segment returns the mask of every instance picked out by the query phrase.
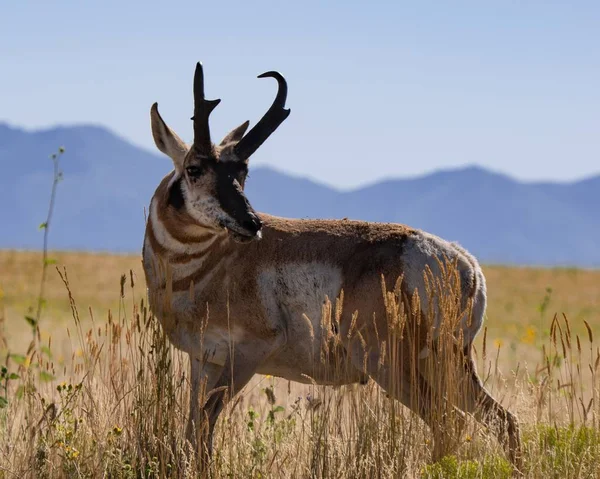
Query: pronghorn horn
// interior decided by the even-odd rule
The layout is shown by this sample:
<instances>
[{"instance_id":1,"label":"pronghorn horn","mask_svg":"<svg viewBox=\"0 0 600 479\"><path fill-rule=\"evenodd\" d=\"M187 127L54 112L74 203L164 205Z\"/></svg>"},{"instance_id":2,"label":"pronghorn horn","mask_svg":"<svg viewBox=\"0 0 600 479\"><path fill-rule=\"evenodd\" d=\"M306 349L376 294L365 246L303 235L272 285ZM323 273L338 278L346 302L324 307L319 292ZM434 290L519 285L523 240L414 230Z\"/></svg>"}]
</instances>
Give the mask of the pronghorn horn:
<instances>
[{"instance_id":1,"label":"pronghorn horn","mask_svg":"<svg viewBox=\"0 0 600 479\"><path fill-rule=\"evenodd\" d=\"M287 96L287 84L285 78L278 72L270 71L257 76L261 78L271 77L276 79L278 83L278 91L275 99L270 108L261 119L240 141L235 148L235 152L239 158L245 160L249 158L289 115L291 110L285 108L285 104Z\"/></svg>"},{"instance_id":2,"label":"pronghorn horn","mask_svg":"<svg viewBox=\"0 0 600 479\"><path fill-rule=\"evenodd\" d=\"M214 108L220 103L221 99L211 100L206 100L204 90L204 77L202 64L199 61L196 66L194 81L194 115L192 119L194 123L194 145L202 151L207 154L212 150L212 143L210 138L209 117Z\"/></svg>"}]
</instances>

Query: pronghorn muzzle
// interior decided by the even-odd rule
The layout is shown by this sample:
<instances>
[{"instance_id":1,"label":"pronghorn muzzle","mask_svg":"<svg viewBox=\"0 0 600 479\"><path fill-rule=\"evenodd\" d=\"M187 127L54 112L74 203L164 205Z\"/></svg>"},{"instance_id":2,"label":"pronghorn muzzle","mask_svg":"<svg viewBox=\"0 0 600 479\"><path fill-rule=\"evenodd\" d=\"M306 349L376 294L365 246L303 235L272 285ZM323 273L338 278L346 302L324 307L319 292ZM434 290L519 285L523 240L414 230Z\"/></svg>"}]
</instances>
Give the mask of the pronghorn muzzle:
<instances>
[{"instance_id":1,"label":"pronghorn muzzle","mask_svg":"<svg viewBox=\"0 0 600 479\"><path fill-rule=\"evenodd\" d=\"M223 211L227 214L230 219L223 221L222 226L228 229L228 230L235 240L241 242L246 242L261 238L261 234L262 222L250 204L243 191L241 186L237 180L233 180L229 177L220 181L217 186L217 197Z\"/></svg>"}]
</instances>

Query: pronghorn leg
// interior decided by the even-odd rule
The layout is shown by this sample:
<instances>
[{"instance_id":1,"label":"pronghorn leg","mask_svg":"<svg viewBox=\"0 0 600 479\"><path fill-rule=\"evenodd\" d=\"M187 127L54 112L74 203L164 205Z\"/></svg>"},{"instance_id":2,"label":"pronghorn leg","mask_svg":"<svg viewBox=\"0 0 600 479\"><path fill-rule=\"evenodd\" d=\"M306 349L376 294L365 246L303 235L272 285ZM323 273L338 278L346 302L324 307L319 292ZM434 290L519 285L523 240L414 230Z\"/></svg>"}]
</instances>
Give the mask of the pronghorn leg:
<instances>
[{"instance_id":1,"label":"pronghorn leg","mask_svg":"<svg viewBox=\"0 0 600 479\"><path fill-rule=\"evenodd\" d=\"M428 383L415 368L411 367L410 359L405 356L398 360L397 364L390 367L389 361L380 362L380 352L373 352L365 353L362 345L357 341L352 343L351 358L354 366L365 372L391 397L399 401L422 419L433 433L438 432L439 428L436 419L432 413L432 401L433 397L431 389ZM432 460L437 461L450 452L448 446L448 441L441 437L433 437ZM465 415L461 411L457 411L460 419Z\"/></svg>"},{"instance_id":2,"label":"pronghorn leg","mask_svg":"<svg viewBox=\"0 0 600 479\"><path fill-rule=\"evenodd\" d=\"M386 393L401 403L419 416L431 430L434 435L432 439L433 446L432 451L432 460L437 461L446 455L452 452L449 441L440 434L439 422L434 415L432 402L434 398L433 393L428 383L416 369L410 366L410 359L405 357L399 361L397 365L390 370L390 365L385 363L381 364L379 353L369 353L365 356L362 345L357 342L352 345L352 359L354 366L370 375ZM464 421L464 412L455 409L458 421ZM434 434L439 433L437 438Z\"/></svg>"},{"instance_id":3,"label":"pronghorn leg","mask_svg":"<svg viewBox=\"0 0 600 479\"><path fill-rule=\"evenodd\" d=\"M421 399L418 405L418 410L412 407L410 408L418 414L430 428L432 435L432 461L436 462L442 459L446 455L455 453L460 443L457 440L456 432L463 430L466 423L466 416L463 411L454 406L450 406L445 399L439 397L431 387L428 381L418 372L412 376L416 376L414 382L420 392L419 396ZM447 414L452 414L452 426L448 428L448 421L444 419Z\"/></svg>"},{"instance_id":4,"label":"pronghorn leg","mask_svg":"<svg viewBox=\"0 0 600 479\"><path fill-rule=\"evenodd\" d=\"M425 378L419 373L407 368L399 372L399 377L395 379L396 387L394 397L420 417L430 429L432 434L432 461L437 462L445 456L454 452L460 444L452 434L456 429L460 430L465 421L465 414L456 408L449 408L443 404L439 404L439 399ZM440 417L440 414L449 414L453 414L454 428L447 428L448 422ZM386 384L385 380L381 381L375 380L389 393L393 391L393 386Z\"/></svg>"},{"instance_id":5,"label":"pronghorn leg","mask_svg":"<svg viewBox=\"0 0 600 479\"><path fill-rule=\"evenodd\" d=\"M476 371L476 367L471 354L470 346L464 350L464 364L469 388L464 407L466 412L473 414L475 418L495 432L499 441L505 449L510 460L519 472L522 467L522 456L521 441L518 421L516 417L493 398L484 386Z\"/></svg>"},{"instance_id":6,"label":"pronghorn leg","mask_svg":"<svg viewBox=\"0 0 600 479\"><path fill-rule=\"evenodd\" d=\"M245 343L238 343L234 345L233 354L229 354L221 373L213 388L202 410L203 414L207 421L207 432L205 445L202 449L202 458L205 464L212 453L212 445L214 429L218 418L224 406L226 397L233 398L250 380L264 361L279 349L285 338L274 337L271 343L264 341L256 341Z\"/></svg>"},{"instance_id":7,"label":"pronghorn leg","mask_svg":"<svg viewBox=\"0 0 600 479\"><path fill-rule=\"evenodd\" d=\"M190 403L189 416L186 431L186 437L195 450L199 442L198 435L201 431L200 424L201 424L200 401L204 402L220 376L222 371L222 366L207 362L190 355L191 370L190 377L191 382L190 393ZM203 390L204 394L200 394Z\"/></svg>"}]
</instances>

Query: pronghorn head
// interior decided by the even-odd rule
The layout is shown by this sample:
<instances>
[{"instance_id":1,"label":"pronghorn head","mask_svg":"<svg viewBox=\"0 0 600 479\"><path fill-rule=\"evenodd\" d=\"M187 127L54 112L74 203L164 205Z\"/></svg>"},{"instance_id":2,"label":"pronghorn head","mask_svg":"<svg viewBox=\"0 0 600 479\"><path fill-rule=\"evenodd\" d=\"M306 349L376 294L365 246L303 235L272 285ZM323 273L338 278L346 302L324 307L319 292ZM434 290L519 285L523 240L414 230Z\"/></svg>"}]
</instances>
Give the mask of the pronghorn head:
<instances>
[{"instance_id":1,"label":"pronghorn head","mask_svg":"<svg viewBox=\"0 0 600 479\"><path fill-rule=\"evenodd\" d=\"M274 77L278 83L278 93L272 105L260 121L245 135L249 122L245 122L226 135L219 145L213 144L210 137L209 115L221 100L205 100L202 64L197 63L194 80L194 143L189 147L165 123L159 113L157 103L152 106L151 113L152 134L158 149L173 160L175 171L169 185L170 197L174 199L172 206L176 208L185 208L190 216L198 223L214 230L226 228L236 241L245 242L261 238L261 221L244 194L244 186L248 170L248 159L288 116L291 110L285 108L287 85L282 75L277 72L264 73L258 77Z\"/></svg>"}]
</instances>

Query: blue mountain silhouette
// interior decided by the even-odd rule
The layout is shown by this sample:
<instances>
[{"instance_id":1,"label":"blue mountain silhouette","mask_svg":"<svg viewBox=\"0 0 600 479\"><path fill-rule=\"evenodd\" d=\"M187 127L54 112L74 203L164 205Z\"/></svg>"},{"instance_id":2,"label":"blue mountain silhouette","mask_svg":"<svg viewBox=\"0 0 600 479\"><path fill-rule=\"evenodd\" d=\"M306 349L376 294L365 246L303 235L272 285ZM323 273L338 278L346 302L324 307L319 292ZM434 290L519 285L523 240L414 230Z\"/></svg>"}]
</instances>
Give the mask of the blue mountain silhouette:
<instances>
[{"instance_id":1,"label":"blue mountain silhouette","mask_svg":"<svg viewBox=\"0 0 600 479\"><path fill-rule=\"evenodd\" d=\"M600 176L570 183L523 183L506 176L475 167L436 172L416 178L388 180L350 191L339 191L307 179L291 176L266 167L252 168L246 191L256 210L283 216L303 218L344 218L404 223L461 243L484 262L518 264L600 266L600 248L597 244L600 233ZM0 179L0 248L40 248L42 238L37 226L44 220L51 186L52 164L48 157L62 145L68 149L61 161L65 177L59 188L50 238L50 248L127 252L141 251L145 209L158 182L171 169L168 159L136 147L104 128L95 126L58 127L39 131L26 131L0 123L0 163L2 167Z\"/></svg>"}]
</instances>

